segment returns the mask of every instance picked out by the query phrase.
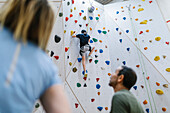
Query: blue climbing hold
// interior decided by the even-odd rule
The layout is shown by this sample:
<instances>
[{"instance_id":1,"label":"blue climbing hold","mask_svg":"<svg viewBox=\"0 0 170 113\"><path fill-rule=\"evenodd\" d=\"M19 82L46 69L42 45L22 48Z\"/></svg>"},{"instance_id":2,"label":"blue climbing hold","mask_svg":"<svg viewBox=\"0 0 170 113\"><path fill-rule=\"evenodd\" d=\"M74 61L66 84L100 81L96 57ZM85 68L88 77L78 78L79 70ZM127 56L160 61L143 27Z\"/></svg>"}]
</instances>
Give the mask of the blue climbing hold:
<instances>
[{"instance_id":1,"label":"blue climbing hold","mask_svg":"<svg viewBox=\"0 0 170 113\"><path fill-rule=\"evenodd\" d=\"M125 65L126 65L126 61L121 62Z\"/></svg>"},{"instance_id":2,"label":"blue climbing hold","mask_svg":"<svg viewBox=\"0 0 170 113\"><path fill-rule=\"evenodd\" d=\"M99 35L102 31L100 30L98 30Z\"/></svg>"},{"instance_id":3,"label":"blue climbing hold","mask_svg":"<svg viewBox=\"0 0 170 113\"><path fill-rule=\"evenodd\" d=\"M101 53L103 53L103 50L101 49L98 51Z\"/></svg>"},{"instance_id":4,"label":"blue climbing hold","mask_svg":"<svg viewBox=\"0 0 170 113\"><path fill-rule=\"evenodd\" d=\"M93 20L93 17L91 16L88 17L90 18L88 19Z\"/></svg>"},{"instance_id":5,"label":"blue climbing hold","mask_svg":"<svg viewBox=\"0 0 170 113\"><path fill-rule=\"evenodd\" d=\"M116 28L116 31L120 30L118 29L120 28Z\"/></svg>"},{"instance_id":6,"label":"blue climbing hold","mask_svg":"<svg viewBox=\"0 0 170 113\"><path fill-rule=\"evenodd\" d=\"M116 14L119 14L119 11L117 11Z\"/></svg>"},{"instance_id":7,"label":"blue climbing hold","mask_svg":"<svg viewBox=\"0 0 170 113\"><path fill-rule=\"evenodd\" d=\"M82 58L77 58L78 62L81 62Z\"/></svg>"},{"instance_id":8,"label":"blue climbing hold","mask_svg":"<svg viewBox=\"0 0 170 113\"><path fill-rule=\"evenodd\" d=\"M146 112L149 113L149 108L148 109L147 107Z\"/></svg>"},{"instance_id":9,"label":"blue climbing hold","mask_svg":"<svg viewBox=\"0 0 170 113\"><path fill-rule=\"evenodd\" d=\"M93 40L90 40L90 43L93 43Z\"/></svg>"},{"instance_id":10,"label":"blue climbing hold","mask_svg":"<svg viewBox=\"0 0 170 113\"><path fill-rule=\"evenodd\" d=\"M84 75L84 71L82 71L83 76ZM87 69L86 72L87 73L88 73Z\"/></svg>"},{"instance_id":11,"label":"blue climbing hold","mask_svg":"<svg viewBox=\"0 0 170 113\"><path fill-rule=\"evenodd\" d=\"M122 39L119 39L120 43L122 43Z\"/></svg>"},{"instance_id":12,"label":"blue climbing hold","mask_svg":"<svg viewBox=\"0 0 170 113\"><path fill-rule=\"evenodd\" d=\"M110 61L105 61L105 62L108 66L110 63Z\"/></svg>"},{"instance_id":13,"label":"blue climbing hold","mask_svg":"<svg viewBox=\"0 0 170 113\"><path fill-rule=\"evenodd\" d=\"M100 111L102 111L103 107L99 106L96 108Z\"/></svg>"},{"instance_id":14,"label":"blue climbing hold","mask_svg":"<svg viewBox=\"0 0 170 113\"><path fill-rule=\"evenodd\" d=\"M123 20L126 20L126 17L123 17Z\"/></svg>"},{"instance_id":15,"label":"blue climbing hold","mask_svg":"<svg viewBox=\"0 0 170 113\"><path fill-rule=\"evenodd\" d=\"M136 90L137 90L137 86L132 87Z\"/></svg>"},{"instance_id":16,"label":"blue climbing hold","mask_svg":"<svg viewBox=\"0 0 170 113\"><path fill-rule=\"evenodd\" d=\"M129 30L126 30L126 33L129 33Z\"/></svg>"},{"instance_id":17,"label":"blue climbing hold","mask_svg":"<svg viewBox=\"0 0 170 113\"><path fill-rule=\"evenodd\" d=\"M81 10L82 13L84 13L84 10Z\"/></svg>"},{"instance_id":18,"label":"blue climbing hold","mask_svg":"<svg viewBox=\"0 0 170 113\"><path fill-rule=\"evenodd\" d=\"M127 51L130 51L130 48L127 48Z\"/></svg>"},{"instance_id":19,"label":"blue climbing hold","mask_svg":"<svg viewBox=\"0 0 170 113\"><path fill-rule=\"evenodd\" d=\"M100 89L101 86L98 84L96 86L97 89Z\"/></svg>"}]
</instances>

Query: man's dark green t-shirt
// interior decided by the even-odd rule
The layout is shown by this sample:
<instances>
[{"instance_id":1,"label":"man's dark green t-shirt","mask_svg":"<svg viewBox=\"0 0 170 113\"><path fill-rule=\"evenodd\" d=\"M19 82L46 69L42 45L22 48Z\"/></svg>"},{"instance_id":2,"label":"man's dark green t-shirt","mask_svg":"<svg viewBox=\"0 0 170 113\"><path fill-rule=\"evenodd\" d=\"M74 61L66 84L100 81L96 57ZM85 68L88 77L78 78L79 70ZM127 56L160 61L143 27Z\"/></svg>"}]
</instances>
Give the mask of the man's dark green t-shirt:
<instances>
[{"instance_id":1,"label":"man's dark green t-shirt","mask_svg":"<svg viewBox=\"0 0 170 113\"><path fill-rule=\"evenodd\" d=\"M143 109L141 105L137 100L135 97L130 91L124 89L122 90L121 90L115 93L112 99L112 104L110 113L144 113Z\"/></svg>"}]
</instances>

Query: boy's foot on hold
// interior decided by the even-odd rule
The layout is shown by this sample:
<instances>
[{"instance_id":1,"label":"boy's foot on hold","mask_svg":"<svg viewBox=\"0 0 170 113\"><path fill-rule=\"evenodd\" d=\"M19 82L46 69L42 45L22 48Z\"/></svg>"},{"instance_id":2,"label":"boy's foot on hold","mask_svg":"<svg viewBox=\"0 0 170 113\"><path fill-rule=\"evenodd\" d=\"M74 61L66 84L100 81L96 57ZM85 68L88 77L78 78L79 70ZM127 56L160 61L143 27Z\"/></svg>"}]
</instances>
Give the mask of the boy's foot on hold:
<instances>
[{"instance_id":1,"label":"boy's foot on hold","mask_svg":"<svg viewBox=\"0 0 170 113\"><path fill-rule=\"evenodd\" d=\"M88 55L88 60L92 59L94 58L90 55L89 57Z\"/></svg>"},{"instance_id":2,"label":"boy's foot on hold","mask_svg":"<svg viewBox=\"0 0 170 113\"><path fill-rule=\"evenodd\" d=\"M87 77L87 73L85 71L84 77Z\"/></svg>"}]
</instances>

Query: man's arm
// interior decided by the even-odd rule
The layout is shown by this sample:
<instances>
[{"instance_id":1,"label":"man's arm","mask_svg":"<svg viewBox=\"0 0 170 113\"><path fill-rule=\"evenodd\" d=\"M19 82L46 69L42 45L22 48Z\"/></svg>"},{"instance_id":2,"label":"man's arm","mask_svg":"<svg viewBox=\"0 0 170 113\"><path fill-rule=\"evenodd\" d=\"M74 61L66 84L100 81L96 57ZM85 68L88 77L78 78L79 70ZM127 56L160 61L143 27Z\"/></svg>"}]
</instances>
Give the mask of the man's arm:
<instances>
[{"instance_id":1,"label":"man's arm","mask_svg":"<svg viewBox=\"0 0 170 113\"><path fill-rule=\"evenodd\" d=\"M62 86L63 85L54 85L52 86L46 90L44 94L42 95L40 99L43 106L47 113L71 113L71 109L66 96L64 92L64 90Z\"/></svg>"},{"instance_id":2,"label":"man's arm","mask_svg":"<svg viewBox=\"0 0 170 113\"><path fill-rule=\"evenodd\" d=\"M72 36L73 38L77 37L76 34L76 30Z\"/></svg>"}]
</instances>

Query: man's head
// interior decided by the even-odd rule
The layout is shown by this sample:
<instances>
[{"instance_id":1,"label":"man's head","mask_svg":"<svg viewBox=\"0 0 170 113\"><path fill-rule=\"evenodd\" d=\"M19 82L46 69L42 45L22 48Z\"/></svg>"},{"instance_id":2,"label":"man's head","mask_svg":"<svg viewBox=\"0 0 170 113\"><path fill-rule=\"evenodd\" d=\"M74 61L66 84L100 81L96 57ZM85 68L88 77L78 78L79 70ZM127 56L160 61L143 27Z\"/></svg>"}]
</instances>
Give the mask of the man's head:
<instances>
[{"instance_id":1,"label":"man's head","mask_svg":"<svg viewBox=\"0 0 170 113\"><path fill-rule=\"evenodd\" d=\"M115 73L111 75L111 77L109 85L114 88L118 87L119 86L123 86L130 90L132 86L136 83L137 79L136 73L130 68L125 66L120 66L122 67L118 67L115 72Z\"/></svg>"},{"instance_id":2,"label":"man's head","mask_svg":"<svg viewBox=\"0 0 170 113\"><path fill-rule=\"evenodd\" d=\"M81 33L83 34L87 34L86 30L82 30Z\"/></svg>"}]
</instances>

